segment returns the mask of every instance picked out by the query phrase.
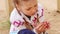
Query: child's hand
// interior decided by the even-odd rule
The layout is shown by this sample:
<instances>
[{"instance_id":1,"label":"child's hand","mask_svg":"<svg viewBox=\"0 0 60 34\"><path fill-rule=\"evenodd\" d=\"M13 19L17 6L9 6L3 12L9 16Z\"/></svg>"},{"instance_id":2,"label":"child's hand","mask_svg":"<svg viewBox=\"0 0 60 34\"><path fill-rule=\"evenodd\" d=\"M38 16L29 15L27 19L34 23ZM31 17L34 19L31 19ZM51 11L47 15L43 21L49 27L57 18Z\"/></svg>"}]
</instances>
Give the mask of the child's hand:
<instances>
[{"instance_id":1,"label":"child's hand","mask_svg":"<svg viewBox=\"0 0 60 34\"><path fill-rule=\"evenodd\" d=\"M50 27L50 23L46 21L42 23L45 23L47 25L46 28L47 29L51 28Z\"/></svg>"},{"instance_id":2,"label":"child's hand","mask_svg":"<svg viewBox=\"0 0 60 34\"><path fill-rule=\"evenodd\" d=\"M41 23L35 28L38 33L43 32L49 28L49 24L46 20L45 22Z\"/></svg>"}]
</instances>

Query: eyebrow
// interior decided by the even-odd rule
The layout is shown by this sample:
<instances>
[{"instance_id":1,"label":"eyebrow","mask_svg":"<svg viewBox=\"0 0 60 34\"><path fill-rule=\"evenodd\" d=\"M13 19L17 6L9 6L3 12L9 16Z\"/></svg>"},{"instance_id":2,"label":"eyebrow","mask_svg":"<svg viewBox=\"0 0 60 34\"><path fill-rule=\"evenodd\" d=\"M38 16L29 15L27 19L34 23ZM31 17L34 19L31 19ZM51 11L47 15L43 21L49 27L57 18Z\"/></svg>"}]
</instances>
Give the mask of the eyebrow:
<instances>
[{"instance_id":1,"label":"eyebrow","mask_svg":"<svg viewBox=\"0 0 60 34\"><path fill-rule=\"evenodd\" d=\"M25 1L30 1L28 0L22 0Z\"/></svg>"},{"instance_id":2,"label":"eyebrow","mask_svg":"<svg viewBox=\"0 0 60 34\"><path fill-rule=\"evenodd\" d=\"M33 7L30 7L26 10L29 10Z\"/></svg>"},{"instance_id":3,"label":"eyebrow","mask_svg":"<svg viewBox=\"0 0 60 34\"><path fill-rule=\"evenodd\" d=\"M29 10L33 7L30 7L26 10ZM34 7L38 6L36 5L38 4L34 5Z\"/></svg>"},{"instance_id":4,"label":"eyebrow","mask_svg":"<svg viewBox=\"0 0 60 34\"><path fill-rule=\"evenodd\" d=\"M38 6L36 5L38 4L34 5L34 7Z\"/></svg>"}]
</instances>

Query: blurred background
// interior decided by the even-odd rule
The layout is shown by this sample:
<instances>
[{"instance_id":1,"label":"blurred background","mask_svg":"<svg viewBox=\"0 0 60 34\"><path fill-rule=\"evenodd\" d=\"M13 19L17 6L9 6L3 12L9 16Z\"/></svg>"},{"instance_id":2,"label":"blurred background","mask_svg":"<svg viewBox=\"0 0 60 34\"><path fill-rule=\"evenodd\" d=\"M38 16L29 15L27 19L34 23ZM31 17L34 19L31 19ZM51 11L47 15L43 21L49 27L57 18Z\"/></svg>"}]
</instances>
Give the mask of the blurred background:
<instances>
[{"instance_id":1,"label":"blurred background","mask_svg":"<svg viewBox=\"0 0 60 34\"><path fill-rule=\"evenodd\" d=\"M44 16L46 21L47 19L50 23L50 27L51 26L49 30L47 32L50 34L60 34L60 0L38 0L38 1L44 8ZM9 34L10 25L9 18L10 14L14 7L13 4L12 0L0 0L0 34Z\"/></svg>"}]
</instances>

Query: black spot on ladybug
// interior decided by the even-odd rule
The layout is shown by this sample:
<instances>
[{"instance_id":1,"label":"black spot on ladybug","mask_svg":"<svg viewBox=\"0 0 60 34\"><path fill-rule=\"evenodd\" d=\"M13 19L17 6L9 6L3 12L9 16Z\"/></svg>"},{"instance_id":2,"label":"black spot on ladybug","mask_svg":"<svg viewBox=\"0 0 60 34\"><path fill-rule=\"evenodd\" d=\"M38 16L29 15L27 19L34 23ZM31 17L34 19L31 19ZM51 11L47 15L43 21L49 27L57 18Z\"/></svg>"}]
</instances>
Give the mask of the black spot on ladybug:
<instances>
[{"instance_id":1,"label":"black spot on ladybug","mask_svg":"<svg viewBox=\"0 0 60 34\"><path fill-rule=\"evenodd\" d=\"M47 13L50 14L50 12Z\"/></svg>"},{"instance_id":2,"label":"black spot on ladybug","mask_svg":"<svg viewBox=\"0 0 60 34\"><path fill-rule=\"evenodd\" d=\"M46 8L45 10L47 10Z\"/></svg>"},{"instance_id":3,"label":"black spot on ladybug","mask_svg":"<svg viewBox=\"0 0 60 34\"><path fill-rule=\"evenodd\" d=\"M55 12L60 13L60 11L58 10Z\"/></svg>"},{"instance_id":4,"label":"black spot on ladybug","mask_svg":"<svg viewBox=\"0 0 60 34\"><path fill-rule=\"evenodd\" d=\"M54 16L56 16L55 14Z\"/></svg>"}]
</instances>

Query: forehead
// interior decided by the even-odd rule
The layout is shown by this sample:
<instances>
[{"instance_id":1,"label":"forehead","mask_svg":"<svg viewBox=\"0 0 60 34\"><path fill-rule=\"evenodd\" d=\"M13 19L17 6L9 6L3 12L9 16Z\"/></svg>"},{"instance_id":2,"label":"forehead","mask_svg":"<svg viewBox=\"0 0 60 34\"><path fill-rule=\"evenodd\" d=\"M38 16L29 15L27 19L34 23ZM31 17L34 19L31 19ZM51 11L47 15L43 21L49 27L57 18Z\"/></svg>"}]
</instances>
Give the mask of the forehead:
<instances>
[{"instance_id":1,"label":"forehead","mask_svg":"<svg viewBox=\"0 0 60 34\"><path fill-rule=\"evenodd\" d=\"M37 0L18 0L21 2L19 3L26 4L32 4L37 3Z\"/></svg>"},{"instance_id":2,"label":"forehead","mask_svg":"<svg viewBox=\"0 0 60 34\"><path fill-rule=\"evenodd\" d=\"M37 0L22 0L21 3L22 5L27 6L32 6L36 4L37 4Z\"/></svg>"}]
</instances>

